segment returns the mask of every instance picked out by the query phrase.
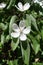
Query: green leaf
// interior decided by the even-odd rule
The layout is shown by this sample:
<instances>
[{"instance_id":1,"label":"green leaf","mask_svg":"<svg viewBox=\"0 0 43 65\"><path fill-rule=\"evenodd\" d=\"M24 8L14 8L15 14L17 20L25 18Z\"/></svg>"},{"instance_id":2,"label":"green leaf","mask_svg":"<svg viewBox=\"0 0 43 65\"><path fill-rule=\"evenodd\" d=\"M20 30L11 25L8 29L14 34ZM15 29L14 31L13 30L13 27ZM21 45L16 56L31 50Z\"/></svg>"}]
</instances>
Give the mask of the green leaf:
<instances>
[{"instance_id":1,"label":"green leaf","mask_svg":"<svg viewBox=\"0 0 43 65\"><path fill-rule=\"evenodd\" d=\"M0 23L0 29L5 30L7 29L8 25L7 24L5 25L4 23Z\"/></svg>"},{"instance_id":2,"label":"green leaf","mask_svg":"<svg viewBox=\"0 0 43 65\"><path fill-rule=\"evenodd\" d=\"M2 43L0 41L0 50L2 47Z\"/></svg>"},{"instance_id":3,"label":"green leaf","mask_svg":"<svg viewBox=\"0 0 43 65\"><path fill-rule=\"evenodd\" d=\"M17 59L13 61L14 65L18 65L18 59Z\"/></svg>"},{"instance_id":4,"label":"green leaf","mask_svg":"<svg viewBox=\"0 0 43 65\"><path fill-rule=\"evenodd\" d=\"M43 63L38 63L40 62L35 63L34 61L33 65L43 65Z\"/></svg>"},{"instance_id":5,"label":"green leaf","mask_svg":"<svg viewBox=\"0 0 43 65\"><path fill-rule=\"evenodd\" d=\"M6 41L7 43L10 39L10 36L8 34L6 37Z\"/></svg>"},{"instance_id":6,"label":"green leaf","mask_svg":"<svg viewBox=\"0 0 43 65\"><path fill-rule=\"evenodd\" d=\"M11 8L12 5L15 4L16 0L10 0L9 5L8 4L7 9Z\"/></svg>"},{"instance_id":7,"label":"green leaf","mask_svg":"<svg viewBox=\"0 0 43 65\"><path fill-rule=\"evenodd\" d=\"M30 48L29 43L24 42L22 43L21 41L20 45L21 43L21 50L23 59L25 64L28 65L29 65L29 61L30 55Z\"/></svg>"},{"instance_id":8,"label":"green leaf","mask_svg":"<svg viewBox=\"0 0 43 65\"><path fill-rule=\"evenodd\" d=\"M41 37L39 33L38 36L37 34L35 38L40 42Z\"/></svg>"},{"instance_id":9,"label":"green leaf","mask_svg":"<svg viewBox=\"0 0 43 65\"><path fill-rule=\"evenodd\" d=\"M32 41L32 47L35 52L36 55L40 49L40 45L38 41L31 35L30 34L30 38Z\"/></svg>"},{"instance_id":10,"label":"green leaf","mask_svg":"<svg viewBox=\"0 0 43 65\"><path fill-rule=\"evenodd\" d=\"M30 17L31 19L32 23L31 21L32 24L36 29L38 32L37 22L36 24L36 20L31 14Z\"/></svg>"},{"instance_id":11,"label":"green leaf","mask_svg":"<svg viewBox=\"0 0 43 65\"><path fill-rule=\"evenodd\" d=\"M43 20L39 21L43 24Z\"/></svg>"},{"instance_id":12,"label":"green leaf","mask_svg":"<svg viewBox=\"0 0 43 65\"><path fill-rule=\"evenodd\" d=\"M26 14L26 18L25 23L27 27L30 26L31 26L31 20L30 15Z\"/></svg>"},{"instance_id":13,"label":"green leaf","mask_svg":"<svg viewBox=\"0 0 43 65\"><path fill-rule=\"evenodd\" d=\"M14 65L13 62L14 61L9 60L11 61L7 61L8 65Z\"/></svg>"},{"instance_id":14,"label":"green leaf","mask_svg":"<svg viewBox=\"0 0 43 65\"><path fill-rule=\"evenodd\" d=\"M19 39L17 39L16 42L12 40L11 45L11 47L13 51L17 48L19 43Z\"/></svg>"},{"instance_id":15,"label":"green leaf","mask_svg":"<svg viewBox=\"0 0 43 65\"><path fill-rule=\"evenodd\" d=\"M16 18L17 18L15 14L14 16L12 16L10 21L9 28L9 33L11 33L12 29L12 25L15 21L16 23Z\"/></svg>"},{"instance_id":16,"label":"green leaf","mask_svg":"<svg viewBox=\"0 0 43 65\"><path fill-rule=\"evenodd\" d=\"M41 29L41 35L43 41L43 29Z\"/></svg>"},{"instance_id":17,"label":"green leaf","mask_svg":"<svg viewBox=\"0 0 43 65\"><path fill-rule=\"evenodd\" d=\"M4 32L1 36L1 43L4 44L5 40Z\"/></svg>"},{"instance_id":18,"label":"green leaf","mask_svg":"<svg viewBox=\"0 0 43 65\"><path fill-rule=\"evenodd\" d=\"M15 60L7 60L7 64L10 65L18 65L18 59L13 59Z\"/></svg>"},{"instance_id":19,"label":"green leaf","mask_svg":"<svg viewBox=\"0 0 43 65\"><path fill-rule=\"evenodd\" d=\"M31 12L33 17L36 18L37 18L37 13L34 11Z\"/></svg>"}]
</instances>

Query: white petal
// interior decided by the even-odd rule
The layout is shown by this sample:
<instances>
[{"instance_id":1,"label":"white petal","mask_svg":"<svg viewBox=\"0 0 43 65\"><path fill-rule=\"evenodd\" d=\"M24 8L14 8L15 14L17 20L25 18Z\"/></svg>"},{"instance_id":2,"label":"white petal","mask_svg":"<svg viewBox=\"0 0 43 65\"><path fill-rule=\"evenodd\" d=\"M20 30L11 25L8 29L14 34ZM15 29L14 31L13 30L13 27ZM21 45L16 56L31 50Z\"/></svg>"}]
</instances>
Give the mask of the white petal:
<instances>
[{"instance_id":1,"label":"white petal","mask_svg":"<svg viewBox=\"0 0 43 65\"><path fill-rule=\"evenodd\" d=\"M17 8L16 4L15 7L19 10L20 10L18 6Z\"/></svg>"},{"instance_id":2,"label":"white petal","mask_svg":"<svg viewBox=\"0 0 43 65\"><path fill-rule=\"evenodd\" d=\"M0 6L0 8L3 8L7 5L5 3L1 3Z\"/></svg>"},{"instance_id":3,"label":"white petal","mask_svg":"<svg viewBox=\"0 0 43 65\"><path fill-rule=\"evenodd\" d=\"M28 10L30 8L30 4L28 3L27 2L24 6L24 10Z\"/></svg>"},{"instance_id":4,"label":"white petal","mask_svg":"<svg viewBox=\"0 0 43 65\"><path fill-rule=\"evenodd\" d=\"M23 41L25 41L27 38L25 34L21 34L20 36L20 40Z\"/></svg>"},{"instance_id":5,"label":"white petal","mask_svg":"<svg viewBox=\"0 0 43 65\"><path fill-rule=\"evenodd\" d=\"M22 29L22 31L25 27L25 21L23 20L21 20L19 24L20 29Z\"/></svg>"},{"instance_id":6,"label":"white petal","mask_svg":"<svg viewBox=\"0 0 43 65\"><path fill-rule=\"evenodd\" d=\"M18 38L20 34L21 33L12 32L11 35L13 38Z\"/></svg>"},{"instance_id":7,"label":"white petal","mask_svg":"<svg viewBox=\"0 0 43 65\"><path fill-rule=\"evenodd\" d=\"M28 27L25 29L23 31L24 34L29 34L31 30L30 27L31 26Z\"/></svg>"},{"instance_id":8,"label":"white petal","mask_svg":"<svg viewBox=\"0 0 43 65\"><path fill-rule=\"evenodd\" d=\"M17 32L19 32L19 28L17 24L15 22L12 26L12 29Z\"/></svg>"},{"instance_id":9,"label":"white petal","mask_svg":"<svg viewBox=\"0 0 43 65\"><path fill-rule=\"evenodd\" d=\"M18 4L19 9L22 9L23 7L22 3L20 1Z\"/></svg>"},{"instance_id":10,"label":"white petal","mask_svg":"<svg viewBox=\"0 0 43 65\"><path fill-rule=\"evenodd\" d=\"M24 10L22 7L20 10L20 8L15 5L15 6L19 11L23 12Z\"/></svg>"}]
</instances>

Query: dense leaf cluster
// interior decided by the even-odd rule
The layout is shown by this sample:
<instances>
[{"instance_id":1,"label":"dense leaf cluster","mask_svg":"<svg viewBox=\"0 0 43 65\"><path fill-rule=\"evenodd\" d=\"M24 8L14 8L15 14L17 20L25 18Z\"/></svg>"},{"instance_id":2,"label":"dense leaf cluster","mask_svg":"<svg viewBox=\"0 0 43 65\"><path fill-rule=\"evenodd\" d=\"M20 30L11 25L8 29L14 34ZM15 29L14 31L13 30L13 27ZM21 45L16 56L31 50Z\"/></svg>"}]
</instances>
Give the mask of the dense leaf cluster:
<instances>
[{"instance_id":1,"label":"dense leaf cluster","mask_svg":"<svg viewBox=\"0 0 43 65\"><path fill-rule=\"evenodd\" d=\"M34 3L33 0L0 0L0 4L1 2L5 2L6 3L6 7L2 9L0 9L0 65L43 65L43 10L41 6L37 3ZM26 26L31 26L31 31L29 35L27 35L28 39L26 41L22 42L17 39L12 38L10 35L10 34L12 30L12 24L15 23L19 24L20 20L23 20L21 19L25 19ZM31 3L30 4L30 6L29 10L22 12L18 11L15 6L16 4L17 6L18 2L22 2L24 4L27 2Z\"/></svg>"}]
</instances>

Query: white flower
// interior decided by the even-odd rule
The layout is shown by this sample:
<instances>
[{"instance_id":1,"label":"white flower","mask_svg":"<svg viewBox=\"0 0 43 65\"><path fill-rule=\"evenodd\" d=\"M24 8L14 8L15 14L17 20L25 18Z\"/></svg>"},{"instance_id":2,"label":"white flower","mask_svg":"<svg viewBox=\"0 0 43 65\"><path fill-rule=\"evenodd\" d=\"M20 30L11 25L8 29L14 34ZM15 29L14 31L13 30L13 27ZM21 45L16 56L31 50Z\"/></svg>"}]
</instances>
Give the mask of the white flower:
<instances>
[{"instance_id":1,"label":"white flower","mask_svg":"<svg viewBox=\"0 0 43 65\"><path fill-rule=\"evenodd\" d=\"M39 13L41 15L43 15L43 14L40 10Z\"/></svg>"},{"instance_id":2,"label":"white flower","mask_svg":"<svg viewBox=\"0 0 43 65\"><path fill-rule=\"evenodd\" d=\"M6 4L4 3L0 3L0 8L5 8Z\"/></svg>"},{"instance_id":3,"label":"white flower","mask_svg":"<svg viewBox=\"0 0 43 65\"><path fill-rule=\"evenodd\" d=\"M30 8L30 4L28 3L27 3L23 5L20 1L18 4L18 8L15 4L15 6L18 10L23 12L24 11L29 9Z\"/></svg>"},{"instance_id":4,"label":"white flower","mask_svg":"<svg viewBox=\"0 0 43 65\"><path fill-rule=\"evenodd\" d=\"M15 22L12 26L12 28L14 32L11 33L11 36L14 38L18 38L22 41L25 41L27 38L27 36L25 35L29 34L31 29L30 30L30 26L26 27L25 24L24 20L21 20L19 24L19 28Z\"/></svg>"}]
</instances>

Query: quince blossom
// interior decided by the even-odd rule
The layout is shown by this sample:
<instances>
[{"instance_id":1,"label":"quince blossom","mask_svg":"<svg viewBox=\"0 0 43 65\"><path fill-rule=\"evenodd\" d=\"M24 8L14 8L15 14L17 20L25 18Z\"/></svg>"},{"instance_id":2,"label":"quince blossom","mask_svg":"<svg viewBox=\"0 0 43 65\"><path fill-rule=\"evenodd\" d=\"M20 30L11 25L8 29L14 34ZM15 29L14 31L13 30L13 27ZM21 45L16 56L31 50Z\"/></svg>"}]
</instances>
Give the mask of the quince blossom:
<instances>
[{"instance_id":1,"label":"quince blossom","mask_svg":"<svg viewBox=\"0 0 43 65\"><path fill-rule=\"evenodd\" d=\"M25 41L27 38L27 36L25 35L29 34L31 29L30 30L30 26L26 27L25 24L24 20L21 20L19 24L19 28L18 26L15 22L12 26L13 32L12 31L11 36L14 38L18 38L22 41Z\"/></svg>"},{"instance_id":2,"label":"quince blossom","mask_svg":"<svg viewBox=\"0 0 43 65\"><path fill-rule=\"evenodd\" d=\"M29 9L30 8L30 4L29 3L25 3L24 6L20 1L18 4L18 8L15 4L15 6L18 10L23 12L24 11Z\"/></svg>"}]
</instances>

